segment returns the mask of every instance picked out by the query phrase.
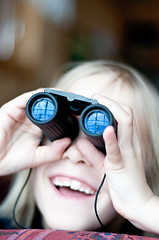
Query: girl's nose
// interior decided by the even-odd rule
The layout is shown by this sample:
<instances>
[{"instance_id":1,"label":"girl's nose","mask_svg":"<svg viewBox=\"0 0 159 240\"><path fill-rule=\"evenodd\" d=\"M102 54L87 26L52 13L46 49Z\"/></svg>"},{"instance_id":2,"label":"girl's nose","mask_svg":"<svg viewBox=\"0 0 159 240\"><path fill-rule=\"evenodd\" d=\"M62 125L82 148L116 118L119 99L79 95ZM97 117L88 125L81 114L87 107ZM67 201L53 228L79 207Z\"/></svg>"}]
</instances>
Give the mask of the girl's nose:
<instances>
[{"instance_id":1,"label":"girl's nose","mask_svg":"<svg viewBox=\"0 0 159 240\"><path fill-rule=\"evenodd\" d=\"M65 159L69 159L72 163L77 164L81 163L83 164L87 164L89 166L91 165L87 160L82 154L78 148L76 143L75 143L71 145L64 153L62 158Z\"/></svg>"}]
</instances>

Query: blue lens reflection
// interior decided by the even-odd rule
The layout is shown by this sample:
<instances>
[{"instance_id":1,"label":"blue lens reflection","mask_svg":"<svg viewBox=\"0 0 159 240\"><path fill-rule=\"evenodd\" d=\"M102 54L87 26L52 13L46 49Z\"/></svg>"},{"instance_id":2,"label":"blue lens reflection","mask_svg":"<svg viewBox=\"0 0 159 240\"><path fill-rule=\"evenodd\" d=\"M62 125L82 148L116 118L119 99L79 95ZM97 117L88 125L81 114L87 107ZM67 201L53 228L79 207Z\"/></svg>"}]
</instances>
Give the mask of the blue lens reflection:
<instances>
[{"instance_id":1,"label":"blue lens reflection","mask_svg":"<svg viewBox=\"0 0 159 240\"><path fill-rule=\"evenodd\" d=\"M99 110L93 110L95 111L91 111L86 117L84 123L85 127L90 133L95 134L102 134L104 130L109 124L110 123L108 115L103 111Z\"/></svg>"},{"instance_id":2,"label":"blue lens reflection","mask_svg":"<svg viewBox=\"0 0 159 240\"><path fill-rule=\"evenodd\" d=\"M31 112L32 110L32 115L34 119L43 122L41 121L46 121L48 120L54 115L55 111L55 106L53 101L52 101L48 98L41 98L41 99L36 100L32 107Z\"/></svg>"}]
</instances>

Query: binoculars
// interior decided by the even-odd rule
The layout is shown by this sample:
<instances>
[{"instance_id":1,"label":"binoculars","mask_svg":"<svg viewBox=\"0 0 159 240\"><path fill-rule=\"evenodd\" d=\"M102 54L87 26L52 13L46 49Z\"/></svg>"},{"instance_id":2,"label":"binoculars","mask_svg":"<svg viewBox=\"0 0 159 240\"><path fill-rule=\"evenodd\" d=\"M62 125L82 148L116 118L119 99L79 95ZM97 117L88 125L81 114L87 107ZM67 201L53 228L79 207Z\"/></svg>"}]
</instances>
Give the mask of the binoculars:
<instances>
[{"instance_id":1,"label":"binoculars","mask_svg":"<svg viewBox=\"0 0 159 240\"><path fill-rule=\"evenodd\" d=\"M26 112L29 119L44 132L45 135L52 141L66 137L68 137L73 141L77 137L79 133L80 127L84 133L87 137L98 149L104 153L106 153L105 146L102 134L104 130L107 126L112 125L116 129L116 122L112 114L109 109L104 106L99 104L97 100L88 98L83 96L67 92L47 88L42 92L38 93L32 96L28 101L26 107Z\"/></svg>"}]
</instances>

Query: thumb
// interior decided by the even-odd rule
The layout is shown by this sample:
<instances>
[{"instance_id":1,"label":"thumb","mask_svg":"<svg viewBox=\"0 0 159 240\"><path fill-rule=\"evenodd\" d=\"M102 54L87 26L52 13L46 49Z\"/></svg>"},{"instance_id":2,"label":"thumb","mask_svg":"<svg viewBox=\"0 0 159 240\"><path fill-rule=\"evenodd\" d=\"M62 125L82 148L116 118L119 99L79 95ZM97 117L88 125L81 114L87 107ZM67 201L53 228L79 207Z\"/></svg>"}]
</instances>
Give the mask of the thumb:
<instances>
[{"instance_id":1,"label":"thumb","mask_svg":"<svg viewBox=\"0 0 159 240\"><path fill-rule=\"evenodd\" d=\"M51 143L50 145L40 146L36 149L35 156L33 162L33 166L31 167L36 167L42 164L47 163L53 161L59 160L62 156L62 155L68 146L70 145L71 141L69 138L64 138L62 139L56 140Z\"/></svg>"},{"instance_id":2,"label":"thumb","mask_svg":"<svg viewBox=\"0 0 159 240\"><path fill-rule=\"evenodd\" d=\"M103 136L105 143L106 153L107 153L105 161L106 170L108 171L109 170L113 171L114 170L122 170L120 169L124 168L124 162L122 160L121 154L118 142L114 128L112 126L108 126L105 130L103 134Z\"/></svg>"}]
</instances>

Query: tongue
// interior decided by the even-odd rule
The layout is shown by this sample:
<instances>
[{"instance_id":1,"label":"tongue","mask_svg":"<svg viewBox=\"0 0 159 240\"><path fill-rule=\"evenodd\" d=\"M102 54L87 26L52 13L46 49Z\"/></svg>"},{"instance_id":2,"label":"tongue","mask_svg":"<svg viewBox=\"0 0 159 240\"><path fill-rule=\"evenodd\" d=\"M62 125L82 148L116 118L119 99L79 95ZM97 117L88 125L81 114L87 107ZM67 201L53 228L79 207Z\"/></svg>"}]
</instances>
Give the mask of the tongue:
<instances>
[{"instance_id":1,"label":"tongue","mask_svg":"<svg viewBox=\"0 0 159 240\"><path fill-rule=\"evenodd\" d=\"M59 190L62 194L66 196L81 197L85 197L88 196L86 197L90 196L86 194L85 193L73 190L69 189L71 188L64 187L60 187Z\"/></svg>"}]
</instances>

